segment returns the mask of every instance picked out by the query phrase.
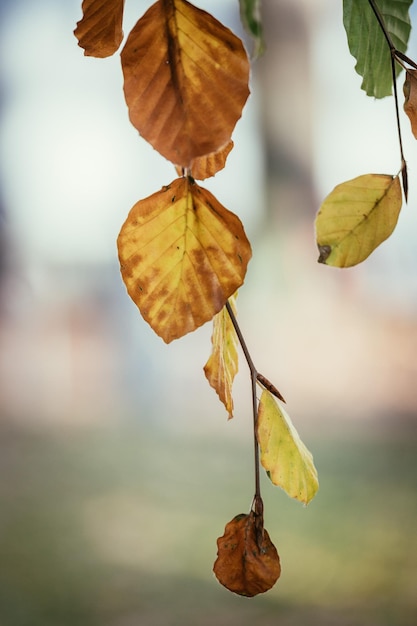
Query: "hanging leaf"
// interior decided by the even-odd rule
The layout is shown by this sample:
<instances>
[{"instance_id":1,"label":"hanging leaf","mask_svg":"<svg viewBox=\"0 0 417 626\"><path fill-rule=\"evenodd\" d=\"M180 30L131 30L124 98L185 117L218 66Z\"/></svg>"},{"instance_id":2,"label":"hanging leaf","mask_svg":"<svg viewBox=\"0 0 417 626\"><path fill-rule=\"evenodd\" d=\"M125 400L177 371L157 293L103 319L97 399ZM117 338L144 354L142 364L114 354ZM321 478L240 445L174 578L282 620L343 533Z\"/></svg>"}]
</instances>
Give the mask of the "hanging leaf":
<instances>
[{"instance_id":1,"label":"hanging leaf","mask_svg":"<svg viewBox=\"0 0 417 626\"><path fill-rule=\"evenodd\" d=\"M260 455L261 463L273 484L282 488L289 496L307 504L311 501L318 491L318 478L312 455L301 440L289 417L280 405L275 400L272 394L264 389L259 402L257 424L257 436L260 449Z\"/></svg>"},{"instance_id":2,"label":"hanging leaf","mask_svg":"<svg viewBox=\"0 0 417 626\"><path fill-rule=\"evenodd\" d=\"M249 62L241 40L208 13L183 0L159 0L146 12L130 33L121 55L124 78L124 90L131 122L148 142L165 157L176 165L189 168L193 159L215 152L229 142L236 123L241 116L243 107L249 94Z\"/></svg>"},{"instance_id":3,"label":"hanging leaf","mask_svg":"<svg viewBox=\"0 0 417 626\"><path fill-rule=\"evenodd\" d=\"M131 210L118 236L118 249L122 276L129 294L140 310L141 314L159 336L167 343L192 331L211 319L221 310L227 299L242 285L251 253L251 248L239 218L220 204L210 192L200 187L191 178L178 178L158 192L138 202Z\"/></svg>"},{"instance_id":4,"label":"hanging leaf","mask_svg":"<svg viewBox=\"0 0 417 626\"><path fill-rule=\"evenodd\" d=\"M265 44L263 36L263 31L261 17L261 0L239 0L240 6L241 21L248 33L253 37L254 43L254 51L253 56L256 57L262 54L265 49Z\"/></svg>"},{"instance_id":5,"label":"hanging leaf","mask_svg":"<svg viewBox=\"0 0 417 626\"><path fill-rule=\"evenodd\" d=\"M225 306L213 319L212 352L204 368L205 375L212 387L214 388L229 414L229 419L233 418L233 403L232 390L233 382L238 370L238 356L237 349L238 339L229 314ZM236 293L229 299L229 303L236 316Z\"/></svg>"},{"instance_id":6,"label":"hanging leaf","mask_svg":"<svg viewBox=\"0 0 417 626\"><path fill-rule=\"evenodd\" d=\"M248 514L242 514L238 515L226 525L224 535L217 540L218 551L213 570L217 578L222 585L234 593L244 596L251 597L269 590L277 581L281 573L280 560L276 549L269 537L268 533L263 527L263 518L259 518L253 510Z\"/></svg>"},{"instance_id":7,"label":"hanging leaf","mask_svg":"<svg viewBox=\"0 0 417 626\"><path fill-rule=\"evenodd\" d=\"M338 185L326 198L322 204L316 218L316 231L317 243L320 253L319 262L338 267L348 267L358 264L368 257L380 244L390 236L396 226L402 203L401 188L399 178L381 174L366 174Z\"/></svg>"},{"instance_id":8,"label":"hanging leaf","mask_svg":"<svg viewBox=\"0 0 417 626\"><path fill-rule=\"evenodd\" d=\"M408 69L406 73L406 78L403 89L405 98L404 106L404 110L410 120L412 131L415 138L417 139L417 70L413 69Z\"/></svg>"},{"instance_id":9,"label":"hanging leaf","mask_svg":"<svg viewBox=\"0 0 417 626\"><path fill-rule=\"evenodd\" d=\"M361 88L371 97L382 98L392 94L392 81L391 54L385 37L371 7L367 0L343 0L343 22L346 32L350 51L357 61L355 68L358 74L363 77ZM406 52L411 26L408 10L413 0L378 0L377 5L387 30L396 49L404 53ZM396 70L398 75L402 68L397 65Z\"/></svg>"},{"instance_id":10,"label":"hanging leaf","mask_svg":"<svg viewBox=\"0 0 417 626\"><path fill-rule=\"evenodd\" d=\"M119 47L123 38L122 24L124 5L124 0L83 0L82 7L83 15L82 19L78 22L74 34L78 40L78 45L84 49L84 55L102 58L112 56Z\"/></svg>"}]
</instances>

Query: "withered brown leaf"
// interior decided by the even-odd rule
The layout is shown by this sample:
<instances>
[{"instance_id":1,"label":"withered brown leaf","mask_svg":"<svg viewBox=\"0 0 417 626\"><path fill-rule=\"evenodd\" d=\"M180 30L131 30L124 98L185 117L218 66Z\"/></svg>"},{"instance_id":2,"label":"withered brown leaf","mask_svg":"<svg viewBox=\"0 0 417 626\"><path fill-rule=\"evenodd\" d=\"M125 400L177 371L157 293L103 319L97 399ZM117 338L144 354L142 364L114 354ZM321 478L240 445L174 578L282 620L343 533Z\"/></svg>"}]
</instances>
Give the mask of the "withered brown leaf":
<instances>
[{"instance_id":1,"label":"withered brown leaf","mask_svg":"<svg viewBox=\"0 0 417 626\"><path fill-rule=\"evenodd\" d=\"M248 514L240 514L235 517L226 525L224 535L217 540L218 555L213 568L215 575L221 584L234 593L244 596L251 597L267 591L272 588L280 576L281 570L279 555L267 532L263 526L263 518L253 510Z\"/></svg>"},{"instance_id":2,"label":"withered brown leaf","mask_svg":"<svg viewBox=\"0 0 417 626\"><path fill-rule=\"evenodd\" d=\"M78 40L78 45L84 49L84 55L103 58L113 55L119 47L123 38L122 24L124 5L124 0L83 0L82 7L83 15L82 19L78 22L74 33Z\"/></svg>"},{"instance_id":3,"label":"withered brown leaf","mask_svg":"<svg viewBox=\"0 0 417 626\"><path fill-rule=\"evenodd\" d=\"M406 79L404 83L403 89L405 100L403 107L405 112L410 120L412 131L415 138L417 139L417 70L413 69L408 69L406 73Z\"/></svg>"},{"instance_id":4,"label":"withered brown leaf","mask_svg":"<svg viewBox=\"0 0 417 626\"><path fill-rule=\"evenodd\" d=\"M122 67L124 78L124 92L131 122L143 137L163 156L180 167L189 168L195 159L217 151L229 142L236 123L241 116L243 107L249 95L249 79L250 63L241 40L211 15L185 0L159 0L152 5L131 30L121 54Z\"/></svg>"}]
</instances>

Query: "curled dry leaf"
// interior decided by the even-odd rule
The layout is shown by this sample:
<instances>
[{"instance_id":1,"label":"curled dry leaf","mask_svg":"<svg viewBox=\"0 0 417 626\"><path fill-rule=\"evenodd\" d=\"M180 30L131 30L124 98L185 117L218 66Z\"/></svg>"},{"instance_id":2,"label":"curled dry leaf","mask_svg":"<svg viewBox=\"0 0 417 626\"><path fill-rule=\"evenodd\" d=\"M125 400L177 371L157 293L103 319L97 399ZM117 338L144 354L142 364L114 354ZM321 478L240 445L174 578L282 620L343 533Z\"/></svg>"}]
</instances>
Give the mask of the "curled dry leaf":
<instances>
[{"instance_id":1,"label":"curled dry leaf","mask_svg":"<svg viewBox=\"0 0 417 626\"><path fill-rule=\"evenodd\" d=\"M140 310L141 314L159 336L167 343L192 331L211 319L222 309L226 301L243 283L251 253L251 248L242 224L238 217L221 205L213 195L186 176L175 180L170 185L135 204L122 227L117 242L122 276L129 294Z\"/></svg>"},{"instance_id":2,"label":"curled dry leaf","mask_svg":"<svg viewBox=\"0 0 417 626\"><path fill-rule=\"evenodd\" d=\"M225 166L227 158L234 145L233 141L231 139L226 145L217 151L195 159L193 160L189 169L189 173L194 179L203 180L214 176L218 171L222 170ZM184 168L176 166L176 171L179 176L184 175Z\"/></svg>"},{"instance_id":3,"label":"curled dry leaf","mask_svg":"<svg viewBox=\"0 0 417 626\"><path fill-rule=\"evenodd\" d=\"M417 70L413 69L409 69L406 73L406 77L403 88L405 100L404 105L404 110L410 120L413 135L417 140Z\"/></svg>"},{"instance_id":4,"label":"curled dry leaf","mask_svg":"<svg viewBox=\"0 0 417 626\"><path fill-rule=\"evenodd\" d=\"M78 45L83 48L85 56L90 56L102 58L110 56L119 48L123 38L122 24L124 5L124 0L83 0L82 7L83 15L82 19L78 22L74 34L78 40Z\"/></svg>"},{"instance_id":5,"label":"curled dry leaf","mask_svg":"<svg viewBox=\"0 0 417 626\"><path fill-rule=\"evenodd\" d=\"M228 143L217 151L201 157L194 159L191 165L191 173L194 179L202 180L214 176L218 171L222 170L225 166L227 158L234 145L233 141L231 139Z\"/></svg>"},{"instance_id":6,"label":"curled dry leaf","mask_svg":"<svg viewBox=\"0 0 417 626\"><path fill-rule=\"evenodd\" d=\"M214 564L213 570L220 583L229 590L240 595L250 597L263 593L271 589L280 576L281 570L279 555L267 532L263 526L263 519L253 511L248 514L242 514L238 515L226 525L224 535L217 540L218 552L217 558Z\"/></svg>"},{"instance_id":7,"label":"curled dry leaf","mask_svg":"<svg viewBox=\"0 0 417 626\"><path fill-rule=\"evenodd\" d=\"M230 141L233 130L249 94L249 61L241 40L212 16L184 0L159 0L151 6L131 31L121 54L122 66L124 77L124 91L131 122L140 133L156 150L173 163L189 169L194 159L218 151Z\"/></svg>"},{"instance_id":8,"label":"curled dry leaf","mask_svg":"<svg viewBox=\"0 0 417 626\"><path fill-rule=\"evenodd\" d=\"M210 384L215 390L228 411L229 419L233 418L233 401L232 390L233 382L238 370L238 355L237 350L238 338L229 314L225 306L213 319L212 348L212 352L204 368L205 375ZM235 294L228 300L236 316L236 294Z\"/></svg>"}]
</instances>

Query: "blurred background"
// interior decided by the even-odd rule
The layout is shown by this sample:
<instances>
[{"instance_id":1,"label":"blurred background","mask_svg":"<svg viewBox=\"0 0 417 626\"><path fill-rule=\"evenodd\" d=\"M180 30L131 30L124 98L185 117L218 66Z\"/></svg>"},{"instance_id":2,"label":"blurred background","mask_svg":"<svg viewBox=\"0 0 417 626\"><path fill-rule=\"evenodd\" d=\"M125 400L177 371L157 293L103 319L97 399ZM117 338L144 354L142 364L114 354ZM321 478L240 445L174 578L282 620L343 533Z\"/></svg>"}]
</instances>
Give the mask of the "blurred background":
<instances>
[{"instance_id":1,"label":"blurred background","mask_svg":"<svg viewBox=\"0 0 417 626\"><path fill-rule=\"evenodd\" d=\"M406 117L401 113L405 154L409 166L410 194L394 234L360 267L342 271L318 265L313 220L323 198L339 183L367 172L397 174L400 164L393 98L375 102L362 93L342 24L342 3L331 0L282 0L262 3L267 52L253 64L251 96L234 134L235 147L224 170L203 184L243 220L254 252L238 303L239 321L256 365L285 395L288 411L304 442L313 452L320 479L320 493L306 509L263 479L266 526L281 556L282 578L268 594L249 600L234 596L219 586L211 571L216 555L216 542L230 518L249 509L253 494L250 381L243 357L235 386L235 417L231 422L201 370L210 354L211 324L168 346L147 326L126 293L118 268L115 238L132 205L177 177L173 168L139 137L129 122L123 96L119 55L103 60L84 57L72 32L81 16L80 1L0 0L0 626L40 626L227 625L414 626L417 622L417 230L416 145ZM203 0L194 3L211 12L251 44L241 30L237 0ZM144 0L126 1L125 35L151 3ZM408 55L417 60L417 41L413 30Z\"/></svg>"}]
</instances>

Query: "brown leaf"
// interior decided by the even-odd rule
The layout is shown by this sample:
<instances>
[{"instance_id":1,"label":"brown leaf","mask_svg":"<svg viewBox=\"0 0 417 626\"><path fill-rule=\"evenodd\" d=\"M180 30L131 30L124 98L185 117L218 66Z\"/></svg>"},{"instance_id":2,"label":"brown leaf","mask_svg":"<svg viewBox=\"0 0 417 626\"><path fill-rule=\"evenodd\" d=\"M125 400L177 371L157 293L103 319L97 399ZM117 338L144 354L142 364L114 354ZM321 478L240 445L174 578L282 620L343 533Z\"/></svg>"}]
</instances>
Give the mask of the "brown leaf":
<instances>
[{"instance_id":1,"label":"brown leaf","mask_svg":"<svg viewBox=\"0 0 417 626\"><path fill-rule=\"evenodd\" d=\"M131 31L121 54L124 83L124 91L131 122L145 139L168 160L181 167L190 168L194 159L217 151L228 143L234 128L248 96L249 62L241 40L208 13L195 7L185 0L159 0L152 5Z\"/></svg>"},{"instance_id":2,"label":"brown leaf","mask_svg":"<svg viewBox=\"0 0 417 626\"><path fill-rule=\"evenodd\" d=\"M417 140L417 70L413 69L408 69L406 72L406 77L403 88L405 99L404 105L404 110L410 120L413 134Z\"/></svg>"},{"instance_id":3,"label":"brown leaf","mask_svg":"<svg viewBox=\"0 0 417 626\"><path fill-rule=\"evenodd\" d=\"M217 151L201 157L194 159L191 165L191 174L195 179L202 180L214 176L219 171L225 167L227 158L234 145L233 141L231 139L226 145Z\"/></svg>"},{"instance_id":4,"label":"brown leaf","mask_svg":"<svg viewBox=\"0 0 417 626\"><path fill-rule=\"evenodd\" d=\"M187 177L177 179L160 191L136 203L130 212L120 232L118 239L118 249L122 276L129 294L155 332L167 343L192 331L211 319L221 310L227 300L243 282L251 253L251 248L239 218L220 204L214 196Z\"/></svg>"},{"instance_id":5,"label":"brown leaf","mask_svg":"<svg viewBox=\"0 0 417 626\"><path fill-rule=\"evenodd\" d=\"M83 0L82 7L83 15L82 19L78 22L74 34L78 40L78 45L84 49L84 55L102 58L110 56L119 48L123 38L122 23L124 4L124 0Z\"/></svg>"},{"instance_id":6,"label":"brown leaf","mask_svg":"<svg viewBox=\"0 0 417 626\"><path fill-rule=\"evenodd\" d=\"M201 180L214 176L219 171L225 167L227 158L234 145L234 143L231 139L226 145L217 151L201 157L196 158L192 162L189 172L194 179ZM177 175L182 176L184 173L184 168L176 166Z\"/></svg>"},{"instance_id":7,"label":"brown leaf","mask_svg":"<svg viewBox=\"0 0 417 626\"><path fill-rule=\"evenodd\" d=\"M263 527L263 518L253 511L248 514L242 514L238 515L226 525L224 535L217 540L218 550L218 555L213 568L214 573L221 584L231 591L240 595L251 597L267 591L272 588L280 576L281 570L279 556L275 547L271 541L267 532Z\"/></svg>"}]
</instances>

